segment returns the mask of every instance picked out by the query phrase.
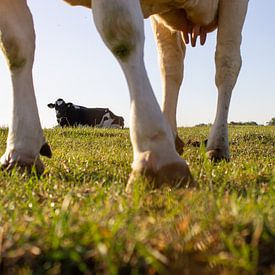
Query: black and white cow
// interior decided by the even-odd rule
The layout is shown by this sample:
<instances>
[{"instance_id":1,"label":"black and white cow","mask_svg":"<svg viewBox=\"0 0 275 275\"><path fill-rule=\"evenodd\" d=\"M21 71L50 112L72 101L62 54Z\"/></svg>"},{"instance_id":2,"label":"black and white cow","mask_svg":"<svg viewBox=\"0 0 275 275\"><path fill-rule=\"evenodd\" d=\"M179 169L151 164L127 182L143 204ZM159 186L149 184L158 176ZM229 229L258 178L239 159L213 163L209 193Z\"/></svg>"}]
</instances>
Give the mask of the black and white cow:
<instances>
[{"instance_id":1,"label":"black and white cow","mask_svg":"<svg viewBox=\"0 0 275 275\"><path fill-rule=\"evenodd\" d=\"M57 121L59 125L63 127L66 126L87 125L95 127L106 128L124 128L124 118L120 116L117 116L107 108L88 108L70 103L66 103L63 99L59 99L54 103L49 103L48 106L50 108L55 108Z\"/></svg>"}]
</instances>

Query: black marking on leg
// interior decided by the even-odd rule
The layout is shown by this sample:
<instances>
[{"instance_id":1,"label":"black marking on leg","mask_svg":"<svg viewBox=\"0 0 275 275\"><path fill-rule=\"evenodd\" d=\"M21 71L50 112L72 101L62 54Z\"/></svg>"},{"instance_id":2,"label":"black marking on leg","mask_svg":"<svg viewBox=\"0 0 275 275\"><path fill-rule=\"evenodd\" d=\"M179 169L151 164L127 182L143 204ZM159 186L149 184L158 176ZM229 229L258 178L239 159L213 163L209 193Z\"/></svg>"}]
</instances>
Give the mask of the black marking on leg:
<instances>
[{"instance_id":1,"label":"black marking on leg","mask_svg":"<svg viewBox=\"0 0 275 275\"><path fill-rule=\"evenodd\" d=\"M44 156L51 158L52 156L51 148L50 147L48 143L47 142L41 147L40 152L40 153L43 157Z\"/></svg>"},{"instance_id":2,"label":"black marking on leg","mask_svg":"<svg viewBox=\"0 0 275 275\"><path fill-rule=\"evenodd\" d=\"M185 145L183 141L182 141L178 135L176 135L175 139L175 143L176 151L177 151L179 155L183 154L183 150L184 152L183 148Z\"/></svg>"},{"instance_id":3,"label":"black marking on leg","mask_svg":"<svg viewBox=\"0 0 275 275\"><path fill-rule=\"evenodd\" d=\"M133 47L128 43L124 43L120 44L116 46L112 49L113 54L118 58L123 61L127 59L130 55L132 51Z\"/></svg>"}]
</instances>

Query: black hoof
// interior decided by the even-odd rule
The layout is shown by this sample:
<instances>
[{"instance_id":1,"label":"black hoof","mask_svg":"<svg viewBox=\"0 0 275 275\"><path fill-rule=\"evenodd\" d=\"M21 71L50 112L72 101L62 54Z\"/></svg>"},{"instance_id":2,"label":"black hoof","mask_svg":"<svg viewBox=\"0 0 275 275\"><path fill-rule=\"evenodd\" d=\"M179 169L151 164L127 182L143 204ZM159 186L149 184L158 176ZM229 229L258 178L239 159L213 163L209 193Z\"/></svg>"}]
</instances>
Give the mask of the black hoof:
<instances>
[{"instance_id":1,"label":"black hoof","mask_svg":"<svg viewBox=\"0 0 275 275\"><path fill-rule=\"evenodd\" d=\"M229 154L225 154L222 149L211 149L213 150L208 150L206 154L208 159L214 162L218 162L223 160L227 161L231 161L230 160Z\"/></svg>"}]
</instances>

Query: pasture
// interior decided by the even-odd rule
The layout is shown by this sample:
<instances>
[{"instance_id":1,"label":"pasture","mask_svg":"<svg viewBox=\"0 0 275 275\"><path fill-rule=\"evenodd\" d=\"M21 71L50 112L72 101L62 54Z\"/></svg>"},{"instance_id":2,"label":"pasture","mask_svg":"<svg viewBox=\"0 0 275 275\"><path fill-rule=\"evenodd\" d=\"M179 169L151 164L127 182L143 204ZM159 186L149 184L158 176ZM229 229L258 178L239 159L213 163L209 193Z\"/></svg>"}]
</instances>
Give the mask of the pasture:
<instances>
[{"instance_id":1,"label":"pasture","mask_svg":"<svg viewBox=\"0 0 275 275\"><path fill-rule=\"evenodd\" d=\"M149 190L146 186L146 182L140 178L132 194L126 194L124 190L130 170L132 152L128 129L120 130L81 128L58 128L45 130L45 135L52 149L53 159L42 158L46 166L45 172L39 180L35 174L29 177L21 175L14 171L10 174L0 170L0 274L7 274L186 274L271 274L275 272L275 127L230 126L229 135L231 154L231 162L212 163L206 159L204 146L195 147L192 142L205 140L209 131L207 127L180 128L179 133L186 144L183 155L188 162L192 173L199 187L195 190L171 189ZM4 153L7 134L7 129L0 129L0 153Z\"/></svg>"}]
</instances>

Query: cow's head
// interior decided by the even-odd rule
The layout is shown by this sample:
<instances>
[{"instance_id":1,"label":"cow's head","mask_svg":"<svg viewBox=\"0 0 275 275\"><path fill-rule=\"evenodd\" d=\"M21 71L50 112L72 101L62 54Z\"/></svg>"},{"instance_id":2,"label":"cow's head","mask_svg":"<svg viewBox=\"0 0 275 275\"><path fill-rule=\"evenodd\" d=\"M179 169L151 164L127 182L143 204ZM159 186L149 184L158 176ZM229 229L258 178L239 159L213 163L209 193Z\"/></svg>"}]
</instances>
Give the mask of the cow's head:
<instances>
[{"instance_id":1,"label":"cow's head","mask_svg":"<svg viewBox=\"0 0 275 275\"><path fill-rule=\"evenodd\" d=\"M71 103L64 103L66 102L62 99L57 99L55 103L49 103L48 106L50 108L54 108L56 112L56 115L57 121L61 126L70 125L68 118L68 112L73 106L73 104Z\"/></svg>"},{"instance_id":2,"label":"cow's head","mask_svg":"<svg viewBox=\"0 0 275 275\"><path fill-rule=\"evenodd\" d=\"M108 109L106 109L104 116L103 116L101 124L102 124L102 127L109 128L124 128L124 121L123 117L117 116L112 112Z\"/></svg>"}]
</instances>

